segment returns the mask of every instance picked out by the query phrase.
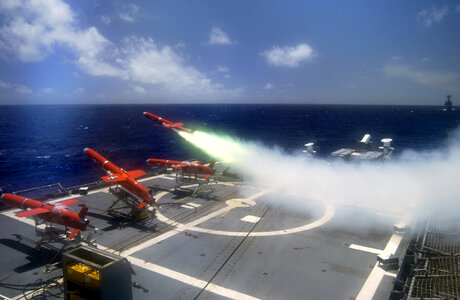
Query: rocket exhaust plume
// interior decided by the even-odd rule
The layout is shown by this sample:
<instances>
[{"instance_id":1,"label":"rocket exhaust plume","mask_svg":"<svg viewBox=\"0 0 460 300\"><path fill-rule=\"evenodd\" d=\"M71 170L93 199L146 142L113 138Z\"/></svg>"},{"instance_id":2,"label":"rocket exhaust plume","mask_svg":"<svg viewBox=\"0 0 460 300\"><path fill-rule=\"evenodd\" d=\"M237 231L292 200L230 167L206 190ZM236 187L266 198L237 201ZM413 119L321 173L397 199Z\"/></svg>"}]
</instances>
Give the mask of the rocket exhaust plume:
<instances>
[{"instance_id":1,"label":"rocket exhaust plume","mask_svg":"<svg viewBox=\"0 0 460 300\"><path fill-rule=\"evenodd\" d=\"M446 148L426 155L424 152L406 151L398 158L382 163L364 163L356 164L335 160L319 159L304 161L303 156L288 154L278 148L269 148L259 143L249 142L198 131L191 133L179 131L179 135L217 160L229 162L248 180L264 186L278 186L281 190L300 195L304 197L276 197L276 204L295 210L306 206L317 197L326 199L337 206L345 205L398 214L411 211L422 218L434 213L438 217L452 218L460 208L460 186L458 182L460 175L460 130L455 130Z\"/></svg>"}]
</instances>

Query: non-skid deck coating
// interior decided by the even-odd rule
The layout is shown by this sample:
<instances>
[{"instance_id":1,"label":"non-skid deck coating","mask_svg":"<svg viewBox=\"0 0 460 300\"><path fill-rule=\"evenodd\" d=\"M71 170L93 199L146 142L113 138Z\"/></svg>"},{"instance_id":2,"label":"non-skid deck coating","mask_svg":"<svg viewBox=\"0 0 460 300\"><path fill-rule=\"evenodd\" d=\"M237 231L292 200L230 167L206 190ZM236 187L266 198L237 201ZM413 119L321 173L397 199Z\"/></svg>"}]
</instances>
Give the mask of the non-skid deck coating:
<instances>
[{"instance_id":1,"label":"non-skid deck coating","mask_svg":"<svg viewBox=\"0 0 460 300\"><path fill-rule=\"evenodd\" d=\"M210 186L214 191L198 194L195 198L187 197L187 191L174 192L174 178L162 175L142 180L144 185L157 188L156 197L161 206L155 218L119 226L125 220L108 215L104 210L112 203L114 196L105 189L91 192L87 195L67 197L52 202L56 202L68 198L77 198L80 202L89 206L88 218L93 226L99 228L93 237L100 248L125 256L130 260L135 273L131 279L143 288L133 288L133 299L372 299L388 299L392 286L393 273L386 272L376 265L376 254L390 255L399 250L401 239L388 225L376 225L372 228L363 229L359 225L362 214L376 219L391 218L397 223L403 216L383 216L364 210L357 215L354 207L336 207L324 199L305 199L306 209L293 209L278 203L273 188L258 188L242 183L214 183ZM0 280L4 283L24 284L60 275L60 269L44 274L45 265L54 255L53 251L45 249L37 250L33 244L24 240L18 242L12 234L17 233L36 241L32 219L17 218L13 214L18 210L7 210L0 213ZM0 295L13 298L22 295L22 291L0 288ZM346 228L341 225L343 220L350 217L355 218L355 227ZM282 197L283 201L301 195L288 195Z\"/></svg>"}]
</instances>

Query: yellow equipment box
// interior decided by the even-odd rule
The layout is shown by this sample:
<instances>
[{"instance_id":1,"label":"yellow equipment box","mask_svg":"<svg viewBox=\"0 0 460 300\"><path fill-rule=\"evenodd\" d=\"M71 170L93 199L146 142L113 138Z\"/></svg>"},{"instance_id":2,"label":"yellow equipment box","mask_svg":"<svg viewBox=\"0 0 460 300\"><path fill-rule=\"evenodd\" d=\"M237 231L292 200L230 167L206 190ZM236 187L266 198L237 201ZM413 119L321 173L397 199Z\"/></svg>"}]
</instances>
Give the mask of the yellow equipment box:
<instances>
[{"instance_id":1,"label":"yellow equipment box","mask_svg":"<svg viewBox=\"0 0 460 300\"><path fill-rule=\"evenodd\" d=\"M66 300L76 300L87 299L95 300L132 299L132 289L131 274L132 270L129 262L126 258L92 247L84 245L80 245L63 253L63 261L62 265L64 278L64 294Z\"/></svg>"},{"instance_id":2,"label":"yellow equipment box","mask_svg":"<svg viewBox=\"0 0 460 300\"><path fill-rule=\"evenodd\" d=\"M86 274L85 279L85 285L93 288L98 289L100 288L100 274L97 270L93 270L93 271Z\"/></svg>"},{"instance_id":3,"label":"yellow equipment box","mask_svg":"<svg viewBox=\"0 0 460 300\"><path fill-rule=\"evenodd\" d=\"M80 263L75 263L67 265L67 278L90 287L98 289L100 286L100 272L84 264Z\"/></svg>"}]
</instances>

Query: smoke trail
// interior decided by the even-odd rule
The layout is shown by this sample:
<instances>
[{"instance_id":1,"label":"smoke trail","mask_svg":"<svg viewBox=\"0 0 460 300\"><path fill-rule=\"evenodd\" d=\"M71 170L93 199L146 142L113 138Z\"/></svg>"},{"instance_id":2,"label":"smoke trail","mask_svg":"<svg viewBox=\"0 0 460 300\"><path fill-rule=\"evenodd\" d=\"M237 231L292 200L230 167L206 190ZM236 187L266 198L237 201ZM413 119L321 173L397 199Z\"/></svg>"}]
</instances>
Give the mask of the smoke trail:
<instances>
[{"instance_id":1,"label":"smoke trail","mask_svg":"<svg viewBox=\"0 0 460 300\"><path fill-rule=\"evenodd\" d=\"M460 129L452 135L447 149L432 152L429 156L413 151L404 152L400 158L380 163L373 162L356 164L335 160L305 160L299 155L290 155L278 148L268 148L260 143L241 141L228 137L224 137L197 131L192 134L181 132L182 136L214 158L230 162L249 180L265 186L276 186L285 191L305 196L297 198L287 197L277 199L283 206L297 210L308 204L308 199L325 198L336 205L345 205L395 213L401 213L409 210L422 217L432 214L446 218L455 216L460 207L459 201L460 189L458 182L460 171Z\"/></svg>"}]
</instances>

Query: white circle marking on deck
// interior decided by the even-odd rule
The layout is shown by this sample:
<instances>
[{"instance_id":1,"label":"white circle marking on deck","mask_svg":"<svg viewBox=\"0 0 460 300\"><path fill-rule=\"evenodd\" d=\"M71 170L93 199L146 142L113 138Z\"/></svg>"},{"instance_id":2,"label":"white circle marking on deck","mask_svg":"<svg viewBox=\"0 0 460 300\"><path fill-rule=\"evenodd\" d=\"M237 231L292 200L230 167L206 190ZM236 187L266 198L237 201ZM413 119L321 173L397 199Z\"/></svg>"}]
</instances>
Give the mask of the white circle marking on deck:
<instances>
[{"instance_id":1,"label":"white circle marking on deck","mask_svg":"<svg viewBox=\"0 0 460 300\"><path fill-rule=\"evenodd\" d=\"M329 202L324 199L320 199L325 206L325 212L323 216L319 219L311 223L296 227L285 229L270 231L255 232L231 231L220 230L210 229L193 226L188 227L187 229L193 231L211 234L229 236L271 236L291 234L309 230L316 228L326 223L334 216L335 212L334 206ZM176 226L185 225L182 223L180 223L168 218L162 214L157 211L156 216L159 220L168 224ZM256 202L249 198L258 198L257 197L247 197L250 199L244 199L245 201L241 201L242 199L234 199L227 201L227 205L233 204L238 201L242 202L237 206L248 206ZM164 192L161 197L169 192Z\"/></svg>"},{"instance_id":2,"label":"white circle marking on deck","mask_svg":"<svg viewBox=\"0 0 460 300\"><path fill-rule=\"evenodd\" d=\"M311 223L300 226L287 229L277 230L273 231L251 232L235 232L229 231L208 229L199 227L193 227L189 228L189 230L206 233L213 234L231 236L247 236L245 235L254 236L270 236L283 235L295 233L310 230L320 226L326 223L334 216L335 212L334 206L330 203L323 200L326 210L323 216L319 219Z\"/></svg>"}]
</instances>

